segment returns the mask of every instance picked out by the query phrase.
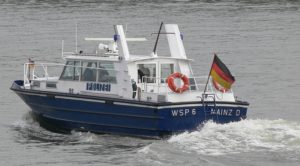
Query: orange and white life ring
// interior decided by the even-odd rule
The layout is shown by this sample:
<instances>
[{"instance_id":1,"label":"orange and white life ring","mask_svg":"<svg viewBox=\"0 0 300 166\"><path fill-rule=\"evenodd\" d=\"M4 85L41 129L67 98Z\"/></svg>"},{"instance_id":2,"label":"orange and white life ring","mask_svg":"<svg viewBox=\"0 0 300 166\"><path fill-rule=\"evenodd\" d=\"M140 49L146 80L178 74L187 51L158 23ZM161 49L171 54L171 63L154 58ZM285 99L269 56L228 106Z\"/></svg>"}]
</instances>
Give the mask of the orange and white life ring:
<instances>
[{"instance_id":1,"label":"orange and white life ring","mask_svg":"<svg viewBox=\"0 0 300 166\"><path fill-rule=\"evenodd\" d=\"M189 79L186 75L185 75L181 73L175 72L177 73L174 73L168 76L167 80L168 86L173 92L178 93L182 93L187 90L189 89L189 84L190 86ZM183 82L184 83L183 86L179 87L176 86L174 81L176 78L180 78Z\"/></svg>"}]
</instances>

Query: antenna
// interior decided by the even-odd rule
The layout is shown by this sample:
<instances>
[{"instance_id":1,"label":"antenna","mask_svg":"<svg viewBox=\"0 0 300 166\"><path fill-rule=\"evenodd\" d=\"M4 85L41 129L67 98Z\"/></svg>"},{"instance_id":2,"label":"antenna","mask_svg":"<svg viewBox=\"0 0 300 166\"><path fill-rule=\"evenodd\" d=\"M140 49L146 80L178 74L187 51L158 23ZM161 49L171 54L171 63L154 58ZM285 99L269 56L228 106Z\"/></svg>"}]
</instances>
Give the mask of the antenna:
<instances>
[{"instance_id":1,"label":"antenna","mask_svg":"<svg viewBox=\"0 0 300 166\"><path fill-rule=\"evenodd\" d=\"M76 54L78 51L78 25L76 21L76 31L75 38L75 42Z\"/></svg>"},{"instance_id":2,"label":"antenna","mask_svg":"<svg viewBox=\"0 0 300 166\"><path fill-rule=\"evenodd\" d=\"M158 41L161 31L163 23L164 22L161 22L159 30L157 36L156 40L153 51L153 54L156 55L156 52Z\"/></svg>"}]
</instances>

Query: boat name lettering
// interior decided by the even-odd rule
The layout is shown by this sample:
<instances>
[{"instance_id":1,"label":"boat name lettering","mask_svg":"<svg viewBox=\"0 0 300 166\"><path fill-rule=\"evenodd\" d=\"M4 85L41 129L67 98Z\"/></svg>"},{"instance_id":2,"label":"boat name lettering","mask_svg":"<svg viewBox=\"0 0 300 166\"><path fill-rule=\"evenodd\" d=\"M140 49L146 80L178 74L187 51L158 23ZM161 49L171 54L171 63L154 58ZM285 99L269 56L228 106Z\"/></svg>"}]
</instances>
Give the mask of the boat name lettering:
<instances>
[{"instance_id":1,"label":"boat name lettering","mask_svg":"<svg viewBox=\"0 0 300 166\"><path fill-rule=\"evenodd\" d=\"M190 109L186 108L181 108L183 109L172 109L171 112L173 117L174 117L181 116L179 117L186 116L195 116L196 114L196 109L194 108Z\"/></svg>"},{"instance_id":2,"label":"boat name lettering","mask_svg":"<svg viewBox=\"0 0 300 166\"><path fill-rule=\"evenodd\" d=\"M111 90L111 84L94 83L86 83L86 90L99 91L106 91L110 92Z\"/></svg>"},{"instance_id":3,"label":"boat name lettering","mask_svg":"<svg viewBox=\"0 0 300 166\"><path fill-rule=\"evenodd\" d=\"M233 109L228 108L226 109L222 108L218 108L214 109L216 108L211 108L210 113L211 115L215 115L230 116L240 116L240 110L238 109L234 111Z\"/></svg>"}]
</instances>

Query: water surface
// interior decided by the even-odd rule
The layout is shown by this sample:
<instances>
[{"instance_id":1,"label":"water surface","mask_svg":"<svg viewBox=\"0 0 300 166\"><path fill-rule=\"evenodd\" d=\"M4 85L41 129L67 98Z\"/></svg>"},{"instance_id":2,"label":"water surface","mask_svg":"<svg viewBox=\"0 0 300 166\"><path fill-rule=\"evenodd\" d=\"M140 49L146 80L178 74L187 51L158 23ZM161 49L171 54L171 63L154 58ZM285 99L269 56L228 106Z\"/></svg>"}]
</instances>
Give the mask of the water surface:
<instances>
[{"instance_id":1,"label":"water surface","mask_svg":"<svg viewBox=\"0 0 300 166\"><path fill-rule=\"evenodd\" d=\"M0 165L137 165L300 165L300 159L300 76L300 11L300 2L291 0L261 1L252 0L232 1L219 0L195 1L182 0L172 1L139 1L119 0L115 1L77 0L0 0L0 7L0 93L0 141ZM209 122L203 128L196 131L183 133L164 140L154 140L87 133L74 132L70 135L59 134L46 131L33 121L29 113L30 109L12 92L8 89L13 80L23 78L23 64L30 58L40 62L61 62L61 40L65 40L65 51L75 51L75 25L78 24L78 38L91 37L109 37L113 35L113 24L127 24L127 34L131 37L146 37L150 40L140 45L134 44L129 45L133 54L149 54L153 48L155 36L151 36L151 32L157 32L159 25L161 21L178 24L184 36L184 43L188 56L194 60L193 65L194 72L198 75L207 75L213 56L213 52L217 53L235 76L234 92L240 99L250 101L248 119L241 122L222 125ZM164 39L159 42L158 54L163 55L168 55L168 49ZM93 44L79 40L79 48L85 51L96 48Z\"/></svg>"}]
</instances>

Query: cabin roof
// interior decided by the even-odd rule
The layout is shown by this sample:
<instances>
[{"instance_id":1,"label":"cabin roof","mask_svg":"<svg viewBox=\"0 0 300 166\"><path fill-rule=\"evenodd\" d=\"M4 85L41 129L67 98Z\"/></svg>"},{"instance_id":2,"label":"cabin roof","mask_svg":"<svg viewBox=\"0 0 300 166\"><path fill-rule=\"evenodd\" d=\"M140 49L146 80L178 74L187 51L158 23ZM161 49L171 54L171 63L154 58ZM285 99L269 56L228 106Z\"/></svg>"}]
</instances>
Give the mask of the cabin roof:
<instances>
[{"instance_id":1,"label":"cabin roof","mask_svg":"<svg viewBox=\"0 0 300 166\"><path fill-rule=\"evenodd\" d=\"M155 60L159 59L170 60L174 60L189 61L193 61L193 59L182 58L172 57L168 57L160 56L156 57L150 56L142 56L134 55L130 55L130 60L129 58L128 62L136 62L140 61Z\"/></svg>"},{"instance_id":2,"label":"cabin roof","mask_svg":"<svg viewBox=\"0 0 300 166\"><path fill-rule=\"evenodd\" d=\"M95 61L119 61L120 59L120 57L115 55L105 56L88 55L87 55L68 55L70 56L66 56L65 59L70 60L80 60Z\"/></svg>"},{"instance_id":3,"label":"cabin roof","mask_svg":"<svg viewBox=\"0 0 300 166\"><path fill-rule=\"evenodd\" d=\"M71 55L65 56L65 59L68 60L78 60L95 61L119 61L121 57L113 55L107 56L103 56L88 54L84 54L86 55ZM157 60L161 59L166 60L174 60L189 61L193 61L193 59L180 58L174 57L167 57L161 56L155 57L151 56L139 55L130 55L130 59L127 60L127 62L135 62Z\"/></svg>"}]
</instances>

